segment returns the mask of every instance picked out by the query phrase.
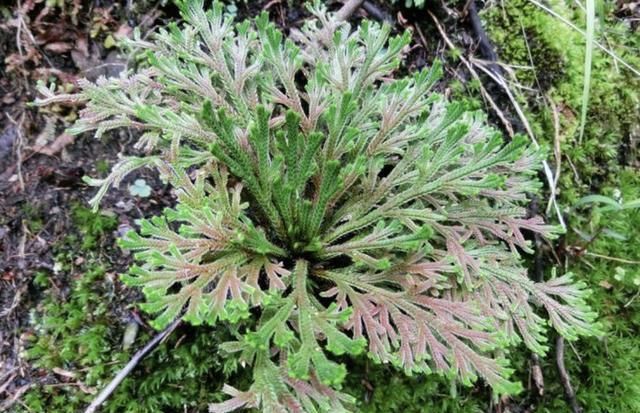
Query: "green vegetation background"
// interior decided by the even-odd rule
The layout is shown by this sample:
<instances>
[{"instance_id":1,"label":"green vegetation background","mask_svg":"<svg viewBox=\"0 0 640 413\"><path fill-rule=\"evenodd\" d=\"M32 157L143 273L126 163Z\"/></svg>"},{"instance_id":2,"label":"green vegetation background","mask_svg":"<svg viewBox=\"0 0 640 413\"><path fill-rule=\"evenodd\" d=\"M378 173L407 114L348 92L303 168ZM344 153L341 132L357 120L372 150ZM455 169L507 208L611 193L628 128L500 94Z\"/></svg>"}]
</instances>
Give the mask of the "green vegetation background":
<instances>
[{"instance_id":1,"label":"green vegetation background","mask_svg":"<svg viewBox=\"0 0 640 413\"><path fill-rule=\"evenodd\" d=\"M596 193L627 200L640 198L640 181L637 144L640 137L640 78L619 67L600 50L594 53L589 109L583 144L576 145L583 83L584 38L526 0L512 0L492 7L481 16L502 61L514 67L518 99L539 139L551 153L557 135L563 157L559 199L570 227L564 244L570 247L558 254L566 256L567 268L593 287L591 303L599 313L608 333L603 338L582 340L567 347L566 362L580 402L587 412L640 412L640 297L640 267L619 260L640 261L640 213L637 209L603 214L587 209L576 210L569 208L582 196ZM92 212L79 204L72 208L77 231L55 246L59 272L82 275L70 280L73 289L61 296L49 282L49 273L40 272L33 284L45 297L43 303L30 314L35 333L27 338L26 356L43 371L60 369L78 374L68 385L44 385L30 389L16 411L63 413L80 411L126 362L138 347L149 339L149 334L141 330L132 348L122 350L122 339L127 323L126 317L112 311L118 296L105 252L100 252L104 237L117 228L115 219ZM129 376L104 406L103 411L125 413L206 411L207 403L221 399L220 387L229 375L242 376L243 370L214 350L228 333L222 325L215 329L199 328L196 334L186 328L177 331ZM347 390L362 400L361 412L425 412L460 413L485 412L494 401L486 388L460 389L439 376L405 377L384 366L363 362L351 366ZM599 8L598 37L634 67L640 67L640 33L619 22L609 5ZM545 393L537 402L539 412L569 412L556 371L553 351L541 362L545 378ZM475 84L453 84L454 97L466 100L470 106L483 107ZM568 2L551 1L553 8L581 27L585 19L581 10ZM529 355L521 349L514 350L515 367L526 389L529 382ZM38 226L38 211L29 211L33 226ZM561 126L557 132L554 126L554 106ZM85 258L81 264L76 259L80 250ZM516 397L512 404L525 404Z\"/></svg>"}]
</instances>

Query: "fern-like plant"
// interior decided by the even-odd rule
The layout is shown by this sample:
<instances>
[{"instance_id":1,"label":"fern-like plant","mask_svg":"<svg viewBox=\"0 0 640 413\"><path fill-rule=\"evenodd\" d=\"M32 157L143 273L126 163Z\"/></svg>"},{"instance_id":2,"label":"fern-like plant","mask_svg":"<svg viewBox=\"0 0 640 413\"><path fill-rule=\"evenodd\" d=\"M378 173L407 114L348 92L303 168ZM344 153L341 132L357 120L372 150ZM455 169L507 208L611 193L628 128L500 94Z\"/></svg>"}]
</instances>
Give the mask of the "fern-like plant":
<instances>
[{"instance_id":1,"label":"fern-like plant","mask_svg":"<svg viewBox=\"0 0 640 413\"><path fill-rule=\"evenodd\" d=\"M185 22L159 31L152 41L135 40L135 46L146 50L149 66L116 79L80 82L80 93L60 96L43 87L39 104L70 100L87 104L72 132L96 131L96 137L114 128L130 128L141 133L136 147L147 155L123 158L106 178L87 181L101 188L91 202L97 208L104 193L136 168L153 167L176 190L177 206L141 223L140 233L129 232L121 242L139 261L122 279L129 285L142 287L147 300L141 307L155 316L153 325L160 330L179 317L192 324L237 323L237 340L223 347L253 369L254 384L243 392L226 385L230 400L210 406L213 413L253 407L265 412L347 412L355 402L339 390L347 371L334 357L366 355L379 363L391 363L408 374L442 372L469 384L479 376L500 393L516 392L519 384L510 382L505 357L508 347L521 341L538 354L544 352L546 320L567 339L594 334L593 313L584 305L585 286L566 275L541 283L532 283L521 263L520 252L531 252L523 231L553 236L555 227L545 225L540 217L527 217L525 194L539 189L535 175L542 156L520 136L505 144L499 133L486 125L483 114L468 111L431 90L442 72L439 64L408 77L392 79L410 35L390 36L390 27L365 21L356 29L333 19L319 3L309 8L316 18L286 40L264 13L254 21L233 25L218 2L206 13L201 0L184 0L179 3ZM544 308L548 319L544 318L531 304Z\"/></svg>"}]
</instances>

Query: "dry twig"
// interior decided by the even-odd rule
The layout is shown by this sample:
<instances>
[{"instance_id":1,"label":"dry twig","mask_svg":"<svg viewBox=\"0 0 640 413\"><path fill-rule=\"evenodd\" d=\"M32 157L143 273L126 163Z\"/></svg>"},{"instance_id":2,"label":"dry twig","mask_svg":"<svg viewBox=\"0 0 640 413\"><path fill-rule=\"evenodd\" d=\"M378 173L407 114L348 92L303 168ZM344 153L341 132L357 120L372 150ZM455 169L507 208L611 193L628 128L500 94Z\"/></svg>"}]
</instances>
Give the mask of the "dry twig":
<instances>
[{"instance_id":1,"label":"dry twig","mask_svg":"<svg viewBox=\"0 0 640 413\"><path fill-rule=\"evenodd\" d=\"M10 370L8 376L9 376L7 380L4 383L0 384L0 395L4 393L8 387L13 381L17 375L15 372L16 368ZM6 377L6 376L7 375L3 376Z\"/></svg>"},{"instance_id":2,"label":"dry twig","mask_svg":"<svg viewBox=\"0 0 640 413\"><path fill-rule=\"evenodd\" d=\"M471 57L468 59L461 55L460 58L474 78L479 81L480 86L480 90L483 96L489 103L494 111L502 122L510 136L514 135L513 128L495 102L490 96L484 87L480 78L474 67L478 68L486 74L497 84L502 88L508 97L532 142L537 149L539 145L531 127L524 113L503 77L495 73L491 68L487 68L484 61ZM554 206L557 217L561 226L566 230L566 226L559 207L556 201L556 181L550 168L548 162L544 159L543 164L544 173L548 183L551 192L550 197L550 201ZM427 12L434 22L441 36L451 50L456 50L455 46L447 36L439 21L435 15L429 11ZM492 65L495 63L488 62Z\"/></svg>"},{"instance_id":3,"label":"dry twig","mask_svg":"<svg viewBox=\"0 0 640 413\"><path fill-rule=\"evenodd\" d=\"M575 392L571 384L570 376L566 370L564 359L564 348L565 342L563 336L558 336L556 340L556 357L557 367L561 382L563 386L566 398L573 413L582 413L583 409L579 404L576 397Z\"/></svg>"},{"instance_id":4,"label":"dry twig","mask_svg":"<svg viewBox=\"0 0 640 413\"><path fill-rule=\"evenodd\" d=\"M480 18L475 0L471 0L468 4L468 17L473 31L477 38L478 44L478 48L482 57L491 63L491 67L493 71L500 75L502 74L502 69L497 63L498 57L488 36L483 26Z\"/></svg>"},{"instance_id":5,"label":"dry twig","mask_svg":"<svg viewBox=\"0 0 640 413\"><path fill-rule=\"evenodd\" d=\"M24 122L24 113L21 114L19 122L17 121L9 114L5 112L5 114L9 120L14 125L17 137L14 145L15 149L16 157L16 172L21 192L24 192L25 188L25 185L22 173L22 168L23 158L22 154L23 138L22 130Z\"/></svg>"},{"instance_id":6,"label":"dry twig","mask_svg":"<svg viewBox=\"0 0 640 413\"><path fill-rule=\"evenodd\" d=\"M99 407L111 394L117 387L147 354L148 354L174 331L181 322L181 317L177 317L166 329L159 333L146 345L133 356L127 364L114 378L98 395L86 409L84 413L95 413Z\"/></svg>"},{"instance_id":7,"label":"dry twig","mask_svg":"<svg viewBox=\"0 0 640 413\"><path fill-rule=\"evenodd\" d=\"M534 353L531 356L531 373L535 390L535 397L540 397L544 395L544 377L541 365L539 356Z\"/></svg>"},{"instance_id":8,"label":"dry twig","mask_svg":"<svg viewBox=\"0 0 640 413\"><path fill-rule=\"evenodd\" d=\"M547 101L551 107L552 117L553 115L554 133L554 146L553 148L555 161L555 165L554 182L553 181L554 188L557 188L560 176L561 170L561 164L562 158L560 142L560 118L558 109L556 105L550 96L547 96ZM552 199L550 199L547 208L547 213L549 212L552 206Z\"/></svg>"},{"instance_id":9,"label":"dry twig","mask_svg":"<svg viewBox=\"0 0 640 413\"><path fill-rule=\"evenodd\" d=\"M377 20L385 22L392 24L395 23L393 17L373 3L365 0L362 4L363 9L367 12L369 16Z\"/></svg>"},{"instance_id":10,"label":"dry twig","mask_svg":"<svg viewBox=\"0 0 640 413\"><path fill-rule=\"evenodd\" d=\"M348 19L362 4L364 0L349 0L344 3L344 5L336 12L335 17L338 21L344 21Z\"/></svg>"},{"instance_id":11,"label":"dry twig","mask_svg":"<svg viewBox=\"0 0 640 413\"><path fill-rule=\"evenodd\" d=\"M491 70L484 65L482 61L476 59L470 58L471 61L475 67L477 67L486 74L497 84L501 87L511 102L516 112L532 142L536 148L540 147L526 116L506 82L503 78L497 75ZM547 161L543 159L543 169L550 191L550 201L553 205L559 222L563 229L566 230L566 225L560 209L556 200L556 188L554 175Z\"/></svg>"},{"instance_id":12,"label":"dry twig","mask_svg":"<svg viewBox=\"0 0 640 413\"><path fill-rule=\"evenodd\" d=\"M469 72L478 82L481 94L491 107L501 121L507 132L510 137L513 137L515 133L511 124L506 118L503 113L485 88L478 74L469 61L464 56L460 55L460 59L467 68ZM428 10L427 12L434 22L438 31L450 50L455 51L457 48L449 38L436 16Z\"/></svg>"},{"instance_id":13,"label":"dry twig","mask_svg":"<svg viewBox=\"0 0 640 413\"><path fill-rule=\"evenodd\" d=\"M20 387L11 395L3 400L0 404L0 412L8 411L10 407L20 400L19 399L31 386L31 384L27 384Z\"/></svg>"}]
</instances>

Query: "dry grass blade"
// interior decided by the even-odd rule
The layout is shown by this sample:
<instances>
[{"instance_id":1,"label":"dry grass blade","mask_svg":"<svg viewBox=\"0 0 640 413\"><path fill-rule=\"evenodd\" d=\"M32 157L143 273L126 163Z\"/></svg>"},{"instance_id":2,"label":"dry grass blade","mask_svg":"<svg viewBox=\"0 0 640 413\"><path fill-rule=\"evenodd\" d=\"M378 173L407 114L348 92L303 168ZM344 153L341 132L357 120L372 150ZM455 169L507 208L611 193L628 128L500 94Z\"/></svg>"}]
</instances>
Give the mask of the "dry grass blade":
<instances>
[{"instance_id":1,"label":"dry grass blade","mask_svg":"<svg viewBox=\"0 0 640 413\"><path fill-rule=\"evenodd\" d=\"M461 60L470 72L479 82L481 91L505 126L510 136L513 136L513 130L511 125L506 119L501 111L486 91L477 73L474 68L475 65L492 78L496 83L502 87L508 96L533 143L536 148L540 147L525 115L517 101L503 78L498 76L491 70L484 67L484 63L480 60L471 58L467 59L463 56L459 56ZM566 226L559 207L556 200L556 180L546 159L543 163L543 169L551 192L550 197L550 204L553 204L558 220L562 228L566 230ZM445 32L436 16L429 11L427 12L434 22L440 34L445 42L451 50L456 50L455 46L448 37Z\"/></svg>"},{"instance_id":2,"label":"dry grass blade","mask_svg":"<svg viewBox=\"0 0 640 413\"><path fill-rule=\"evenodd\" d=\"M459 58L467 68L469 72L478 82L479 88L483 98L484 98L501 121L507 132L510 137L513 137L515 133L511 124L506 118L502 111L485 88L478 74L471 63L464 56L460 55ZM447 35L440 22L434 14L427 10L428 13L434 22L439 33L450 50L455 52L456 47Z\"/></svg>"},{"instance_id":3,"label":"dry grass blade","mask_svg":"<svg viewBox=\"0 0 640 413\"><path fill-rule=\"evenodd\" d=\"M13 394L7 396L0 404L0 412L8 411L15 403L19 402L20 398L33 384L26 384L16 389Z\"/></svg>"},{"instance_id":4,"label":"dry grass blade","mask_svg":"<svg viewBox=\"0 0 640 413\"><path fill-rule=\"evenodd\" d=\"M533 144L536 148L540 147L526 116L506 82L503 78L497 75L492 71L485 67L484 63L478 59L470 58L470 62L486 74L500 86L507 95ZM556 180L552 171L547 161L543 160L543 170L550 189L550 202L553 204L559 223L565 231L566 229L566 225L560 209L556 200Z\"/></svg>"},{"instance_id":5,"label":"dry grass blade","mask_svg":"<svg viewBox=\"0 0 640 413\"><path fill-rule=\"evenodd\" d=\"M562 155L560 141L560 117L559 110L557 106L553 100L551 96L547 95L546 100L550 107L553 120L554 130L554 140L553 151L555 160L554 181L554 187L557 187L559 180L561 172ZM548 214L552 206L551 199L548 204L546 210Z\"/></svg>"},{"instance_id":6,"label":"dry grass blade","mask_svg":"<svg viewBox=\"0 0 640 413\"><path fill-rule=\"evenodd\" d=\"M584 31L549 7L540 2L536 0L528 0L532 3L558 19L559 21L581 34L586 37L587 35L585 31ZM593 44L602 50L606 53L616 61L621 64L626 68L634 73L635 75L640 76L640 70L632 66L620 57L614 52L597 41L593 40Z\"/></svg>"}]
</instances>

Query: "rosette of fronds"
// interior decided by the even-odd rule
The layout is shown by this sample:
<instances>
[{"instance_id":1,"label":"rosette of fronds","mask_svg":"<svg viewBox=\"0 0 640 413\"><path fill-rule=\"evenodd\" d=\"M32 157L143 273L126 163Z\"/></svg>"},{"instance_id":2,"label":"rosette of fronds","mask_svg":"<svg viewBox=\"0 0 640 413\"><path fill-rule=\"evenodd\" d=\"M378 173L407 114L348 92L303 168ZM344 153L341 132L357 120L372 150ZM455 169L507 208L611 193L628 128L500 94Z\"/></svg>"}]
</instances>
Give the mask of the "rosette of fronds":
<instances>
[{"instance_id":1,"label":"rosette of fronds","mask_svg":"<svg viewBox=\"0 0 640 413\"><path fill-rule=\"evenodd\" d=\"M519 136L508 143L486 123L482 113L465 111L461 104L450 103L432 89L442 72L439 64L407 77L393 79L410 35L390 36L390 27L365 21L356 28L336 21L319 5L310 8L316 18L287 40L264 13L254 21L233 25L218 2L206 12L201 1L180 2L184 23L171 23L150 41L136 40L133 45L146 51L147 67L115 78L80 83L80 93L58 97L44 87L40 104L67 99L87 105L71 132L96 131L97 137L111 129L127 127L140 132L136 147L147 154L123 158L106 178L87 180L100 188L92 203L96 208L106 190L138 167L153 167L176 191L177 205L142 223L139 233L129 232L121 242L139 261L123 278L128 285L141 287L147 299L142 308L154 315L154 327L161 329L179 317L192 324L239 323L237 340L223 346L253 369L254 385L243 391L225 385L230 400L210 406L213 413L251 407L267 412L347 411L353 401L338 390L347 370L334 356L367 356L378 362L392 364L408 374L440 372L470 383L480 377L500 393L516 392L519 385L511 382L505 357L510 346L521 342L537 353L544 353L546 324L568 339L594 334L593 313L584 305L585 286L566 275L540 283L530 282L520 254L531 251L526 232L552 237L555 230L539 217L527 217L526 194L538 190L536 175L541 155Z\"/></svg>"}]
</instances>

